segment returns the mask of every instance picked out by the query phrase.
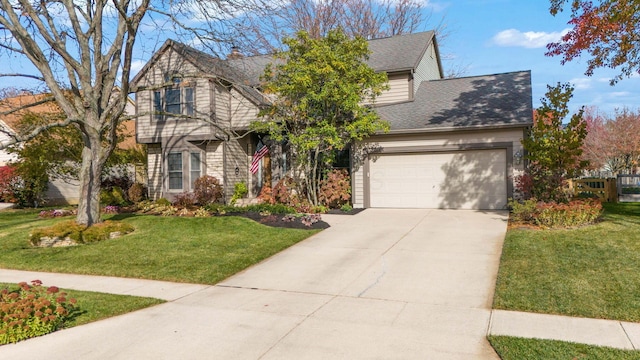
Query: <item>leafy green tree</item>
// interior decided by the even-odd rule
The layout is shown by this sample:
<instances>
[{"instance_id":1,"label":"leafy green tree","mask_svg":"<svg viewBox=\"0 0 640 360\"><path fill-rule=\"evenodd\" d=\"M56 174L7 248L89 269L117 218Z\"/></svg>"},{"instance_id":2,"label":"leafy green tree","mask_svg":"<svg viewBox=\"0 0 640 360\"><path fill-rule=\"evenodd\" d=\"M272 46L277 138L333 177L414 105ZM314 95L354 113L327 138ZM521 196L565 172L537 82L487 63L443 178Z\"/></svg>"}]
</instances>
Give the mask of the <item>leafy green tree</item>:
<instances>
[{"instance_id":1,"label":"leafy green tree","mask_svg":"<svg viewBox=\"0 0 640 360\"><path fill-rule=\"evenodd\" d=\"M583 109L570 116L569 122L563 125L563 120L569 116L568 103L572 96L574 88L570 85L558 83L555 87L547 85L548 90L545 97L541 99L541 105L535 112L533 125L528 136L523 139L522 143L527 152L526 158L530 161L528 168L528 174L531 178L531 195L541 201L563 201L568 200L564 191L566 179L579 176L589 163L581 159L583 142L587 134L586 124L583 120Z\"/></svg>"},{"instance_id":2,"label":"leafy green tree","mask_svg":"<svg viewBox=\"0 0 640 360\"><path fill-rule=\"evenodd\" d=\"M318 205L318 193L322 171L328 168L334 159L336 152L379 131L388 131L389 125L381 120L369 104L388 86L386 74L376 72L365 63L370 53L366 40L360 37L349 39L342 30L330 30L324 38L313 38L305 31L298 32L295 38L287 38L284 42L289 49L277 55L278 62L267 67L263 76L265 83L264 91L274 99L271 105L259 114L267 120L255 122L252 126L255 130L268 133L275 141L288 141L293 159L294 180L300 194L306 194L308 200L314 205Z\"/></svg>"},{"instance_id":3,"label":"leafy green tree","mask_svg":"<svg viewBox=\"0 0 640 360\"><path fill-rule=\"evenodd\" d=\"M81 156L83 145L79 129L75 126L48 128L30 140L8 148L9 152L16 154L19 160L15 163L16 173L20 180L16 195L19 206L32 206L42 202L42 195L47 189L47 185L50 179L79 180L79 171L82 160ZM64 119L65 114L60 111L55 112L42 112L38 113L28 112L22 116L17 128L18 133L24 134L50 123ZM142 151L134 149L124 149L116 148L108 158L103 169L103 178L112 168L128 164L146 162L146 156ZM122 131L118 131L117 142L119 143L126 139Z\"/></svg>"}]
</instances>

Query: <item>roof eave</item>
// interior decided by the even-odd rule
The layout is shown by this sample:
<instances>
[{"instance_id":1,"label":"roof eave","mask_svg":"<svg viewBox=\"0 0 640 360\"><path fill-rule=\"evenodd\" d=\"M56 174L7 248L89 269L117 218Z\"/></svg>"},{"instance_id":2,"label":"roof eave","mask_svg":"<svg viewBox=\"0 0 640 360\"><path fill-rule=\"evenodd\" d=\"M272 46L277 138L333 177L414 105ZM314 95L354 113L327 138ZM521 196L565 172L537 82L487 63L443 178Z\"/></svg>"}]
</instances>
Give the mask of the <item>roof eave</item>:
<instances>
[{"instance_id":1,"label":"roof eave","mask_svg":"<svg viewBox=\"0 0 640 360\"><path fill-rule=\"evenodd\" d=\"M457 126L448 127L430 128L406 129L401 129L391 130L385 133L380 131L374 135L395 135L412 134L435 133L462 131L494 130L505 129L520 128L524 128L532 126L533 122L528 122L526 123L509 124L489 125L479 125L459 127Z\"/></svg>"}]
</instances>

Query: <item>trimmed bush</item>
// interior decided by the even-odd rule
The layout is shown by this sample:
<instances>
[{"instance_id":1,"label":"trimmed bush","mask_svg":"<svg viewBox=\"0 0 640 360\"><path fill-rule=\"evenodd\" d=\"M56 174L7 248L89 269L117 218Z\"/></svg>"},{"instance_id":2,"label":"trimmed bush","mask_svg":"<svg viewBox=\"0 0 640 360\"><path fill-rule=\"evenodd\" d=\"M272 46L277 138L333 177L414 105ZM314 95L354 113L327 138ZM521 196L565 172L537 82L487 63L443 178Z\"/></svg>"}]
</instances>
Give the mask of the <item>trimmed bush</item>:
<instances>
[{"instance_id":1,"label":"trimmed bush","mask_svg":"<svg viewBox=\"0 0 640 360\"><path fill-rule=\"evenodd\" d=\"M537 212L537 199L531 199L519 201L510 199L508 203L508 206L511 212L511 220L515 222L526 223L534 223Z\"/></svg>"},{"instance_id":2,"label":"trimmed bush","mask_svg":"<svg viewBox=\"0 0 640 360\"><path fill-rule=\"evenodd\" d=\"M132 232L134 229L131 225L123 222L107 221L88 227L79 224L72 220L70 221L63 221L49 227L36 229L31 232L29 236L30 243L34 246L39 246L43 237L64 239L69 238L78 244L90 243L110 239L111 234L118 233L122 235Z\"/></svg>"},{"instance_id":3,"label":"trimmed bush","mask_svg":"<svg viewBox=\"0 0 640 360\"><path fill-rule=\"evenodd\" d=\"M213 203L218 202L222 199L223 193L223 188L218 179L212 176L205 175L195 180L194 185L194 192L195 202L200 205L203 206Z\"/></svg>"},{"instance_id":4,"label":"trimmed bush","mask_svg":"<svg viewBox=\"0 0 640 360\"><path fill-rule=\"evenodd\" d=\"M53 286L45 288L39 280L34 280L31 285L20 283L18 290L0 289L0 345L12 343L47 334L60 329L69 318L74 309L75 299L67 299L67 294L59 291L57 287Z\"/></svg>"},{"instance_id":5,"label":"trimmed bush","mask_svg":"<svg viewBox=\"0 0 640 360\"><path fill-rule=\"evenodd\" d=\"M576 200L572 201L567 204L547 203L539 203L537 207L537 214L535 220L537 225L548 228L569 227L581 226L593 223L598 219L602 212L602 206L600 201L589 199L585 200Z\"/></svg>"},{"instance_id":6,"label":"trimmed bush","mask_svg":"<svg viewBox=\"0 0 640 360\"><path fill-rule=\"evenodd\" d=\"M520 202L512 200L508 203L511 209L511 222L531 224L546 228L561 228L581 226L594 223L602 213L602 205L600 201L596 199L575 200L568 203L542 202L537 202L534 198Z\"/></svg>"}]
</instances>

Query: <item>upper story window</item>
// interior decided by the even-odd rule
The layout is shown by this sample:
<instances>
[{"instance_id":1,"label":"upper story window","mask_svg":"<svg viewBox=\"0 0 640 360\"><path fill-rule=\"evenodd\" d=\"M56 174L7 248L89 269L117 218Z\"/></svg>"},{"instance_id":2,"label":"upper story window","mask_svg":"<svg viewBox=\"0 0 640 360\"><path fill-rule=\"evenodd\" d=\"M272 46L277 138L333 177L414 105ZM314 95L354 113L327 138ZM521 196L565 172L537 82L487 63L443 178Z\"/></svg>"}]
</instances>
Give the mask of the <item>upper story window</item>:
<instances>
[{"instance_id":1,"label":"upper story window","mask_svg":"<svg viewBox=\"0 0 640 360\"><path fill-rule=\"evenodd\" d=\"M194 114L194 86L186 85L178 78L174 78L173 81L174 85L153 91L153 109L156 120L161 120L165 116L170 114L185 115L189 116Z\"/></svg>"}]
</instances>

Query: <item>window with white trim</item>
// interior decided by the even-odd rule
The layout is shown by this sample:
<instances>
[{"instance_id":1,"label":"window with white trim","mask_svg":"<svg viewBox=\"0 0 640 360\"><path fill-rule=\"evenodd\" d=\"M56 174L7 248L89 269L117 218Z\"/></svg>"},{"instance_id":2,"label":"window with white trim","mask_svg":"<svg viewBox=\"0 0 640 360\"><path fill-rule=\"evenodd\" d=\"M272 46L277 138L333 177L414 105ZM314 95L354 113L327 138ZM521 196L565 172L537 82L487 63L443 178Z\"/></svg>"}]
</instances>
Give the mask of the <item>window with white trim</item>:
<instances>
[{"instance_id":1,"label":"window with white trim","mask_svg":"<svg viewBox=\"0 0 640 360\"><path fill-rule=\"evenodd\" d=\"M192 191L195 187L194 186L195 180L201 177L202 170L201 165L201 153L199 152L191 152L190 155L190 181L191 189Z\"/></svg>"},{"instance_id":2,"label":"window with white trim","mask_svg":"<svg viewBox=\"0 0 640 360\"><path fill-rule=\"evenodd\" d=\"M195 101L194 86L185 86L179 78L174 78L174 85L172 86L156 90L153 93L153 109L156 121L164 119L164 116L173 114L190 116L194 114L195 106Z\"/></svg>"},{"instance_id":3,"label":"window with white trim","mask_svg":"<svg viewBox=\"0 0 640 360\"><path fill-rule=\"evenodd\" d=\"M182 152L173 152L168 154L167 161L169 181L169 190L183 190L183 179L182 156Z\"/></svg>"}]
</instances>

